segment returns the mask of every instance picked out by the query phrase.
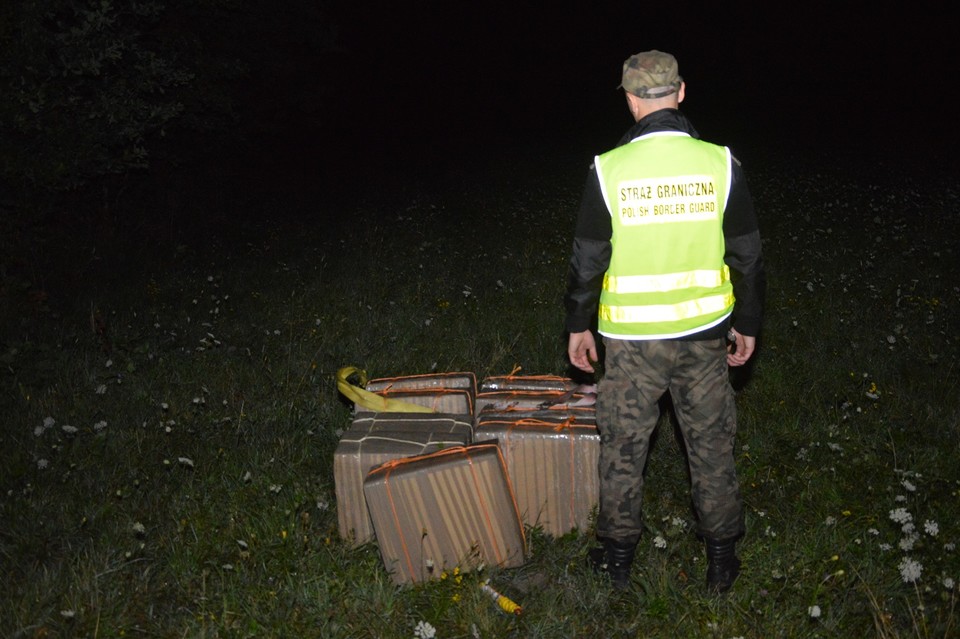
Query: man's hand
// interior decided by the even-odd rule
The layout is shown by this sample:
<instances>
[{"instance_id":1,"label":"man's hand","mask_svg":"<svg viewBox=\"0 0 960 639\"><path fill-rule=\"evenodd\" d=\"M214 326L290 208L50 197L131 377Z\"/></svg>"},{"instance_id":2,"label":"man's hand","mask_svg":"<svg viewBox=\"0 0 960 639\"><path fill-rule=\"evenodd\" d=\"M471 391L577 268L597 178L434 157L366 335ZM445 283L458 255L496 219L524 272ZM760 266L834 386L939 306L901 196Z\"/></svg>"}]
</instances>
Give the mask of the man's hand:
<instances>
[{"instance_id":1,"label":"man's hand","mask_svg":"<svg viewBox=\"0 0 960 639\"><path fill-rule=\"evenodd\" d=\"M595 371L590 361L594 362L598 361L598 357L595 339L591 331L587 330L582 332L574 333L569 333L568 348L568 356L572 365L581 370L591 373Z\"/></svg>"},{"instance_id":2,"label":"man's hand","mask_svg":"<svg viewBox=\"0 0 960 639\"><path fill-rule=\"evenodd\" d=\"M746 363L752 355L755 349L756 341L756 337L743 335L731 328L729 333L734 337L735 349L733 349L734 344L728 345L727 361L729 366L734 367L740 366Z\"/></svg>"}]
</instances>

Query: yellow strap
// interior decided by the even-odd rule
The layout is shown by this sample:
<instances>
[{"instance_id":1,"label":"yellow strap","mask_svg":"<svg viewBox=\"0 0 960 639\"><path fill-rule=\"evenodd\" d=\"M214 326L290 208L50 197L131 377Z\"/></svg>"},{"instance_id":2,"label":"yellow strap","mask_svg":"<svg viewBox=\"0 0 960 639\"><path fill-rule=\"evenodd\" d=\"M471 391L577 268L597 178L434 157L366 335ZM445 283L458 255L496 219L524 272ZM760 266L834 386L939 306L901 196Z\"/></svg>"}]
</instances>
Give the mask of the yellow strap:
<instances>
[{"instance_id":1,"label":"yellow strap","mask_svg":"<svg viewBox=\"0 0 960 639\"><path fill-rule=\"evenodd\" d=\"M340 392L354 403L357 407L375 411L430 413L434 412L431 408L397 399L389 398L366 390L349 382L348 378L352 375L357 374L361 386L366 384L368 378L365 371L352 366L347 366L339 369L336 376L337 386Z\"/></svg>"}]
</instances>

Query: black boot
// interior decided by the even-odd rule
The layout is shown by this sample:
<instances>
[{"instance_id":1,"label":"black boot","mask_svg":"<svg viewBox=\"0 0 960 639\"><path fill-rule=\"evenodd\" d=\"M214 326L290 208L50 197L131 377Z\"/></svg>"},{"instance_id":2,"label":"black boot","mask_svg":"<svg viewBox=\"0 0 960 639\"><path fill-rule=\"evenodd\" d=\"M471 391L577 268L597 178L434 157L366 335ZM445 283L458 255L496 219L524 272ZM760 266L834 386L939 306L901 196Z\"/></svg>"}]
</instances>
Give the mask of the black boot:
<instances>
[{"instance_id":1,"label":"black boot","mask_svg":"<svg viewBox=\"0 0 960 639\"><path fill-rule=\"evenodd\" d=\"M719 541L705 538L708 562L707 571L707 588L710 593L723 593L730 590L739 574L741 563L735 552L736 537Z\"/></svg>"},{"instance_id":2,"label":"black boot","mask_svg":"<svg viewBox=\"0 0 960 639\"><path fill-rule=\"evenodd\" d=\"M590 551L590 557L595 571L609 574L613 587L619 590L626 589L630 583L630 573L638 541L621 541L605 538L603 542L603 548L595 548Z\"/></svg>"}]
</instances>

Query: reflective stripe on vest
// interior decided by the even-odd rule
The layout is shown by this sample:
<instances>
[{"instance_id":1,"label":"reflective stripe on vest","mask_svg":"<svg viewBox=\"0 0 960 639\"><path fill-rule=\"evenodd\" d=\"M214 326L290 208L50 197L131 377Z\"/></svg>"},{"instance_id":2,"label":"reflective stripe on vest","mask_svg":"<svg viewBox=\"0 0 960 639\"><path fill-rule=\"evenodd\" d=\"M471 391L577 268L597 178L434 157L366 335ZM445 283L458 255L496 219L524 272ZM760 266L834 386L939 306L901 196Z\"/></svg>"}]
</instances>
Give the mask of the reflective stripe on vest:
<instances>
[{"instance_id":1,"label":"reflective stripe on vest","mask_svg":"<svg viewBox=\"0 0 960 639\"><path fill-rule=\"evenodd\" d=\"M611 215L613 251L601 294L598 327L601 334L622 339L655 339L692 334L720 322L731 313L734 301L728 266L724 263L723 214L729 192L731 176L731 157L727 148L700 141L678 131L648 134L596 158L596 166L605 202Z\"/></svg>"},{"instance_id":2,"label":"reflective stripe on vest","mask_svg":"<svg viewBox=\"0 0 960 639\"><path fill-rule=\"evenodd\" d=\"M640 323L671 322L693 318L727 310L733 303L734 299L732 293L728 293L674 304L631 306L602 306L600 313L600 318L617 323Z\"/></svg>"},{"instance_id":3,"label":"reflective stripe on vest","mask_svg":"<svg viewBox=\"0 0 960 639\"><path fill-rule=\"evenodd\" d=\"M640 293L661 292L685 288L699 287L706 288L716 288L730 280L729 268L725 263L720 270L696 270L684 272L653 275L616 276L608 274L604 276L603 289L612 293Z\"/></svg>"}]
</instances>

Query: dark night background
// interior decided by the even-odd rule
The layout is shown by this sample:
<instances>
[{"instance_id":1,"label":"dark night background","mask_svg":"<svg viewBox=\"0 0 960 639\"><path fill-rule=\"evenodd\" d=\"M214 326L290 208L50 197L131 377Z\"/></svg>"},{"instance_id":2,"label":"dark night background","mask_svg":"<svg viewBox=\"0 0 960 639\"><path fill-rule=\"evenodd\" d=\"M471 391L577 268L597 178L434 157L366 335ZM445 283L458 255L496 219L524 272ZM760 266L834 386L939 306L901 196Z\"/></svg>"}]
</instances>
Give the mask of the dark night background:
<instances>
[{"instance_id":1,"label":"dark night background","mask_svg":"<svg viewBox=\"0 0 960 639\"><path fill-rule=\"evenodd\" d=\"M509 155L516 146L589 157L613 143L630 123L618 86L621 61L634 52L655 48L675 53L688 86L683 107L706 138L737 147L739 153L749 155L752 148L789 149L793 146L829 154L842 147L927 149L938 154L954 126L948 95L955 55L946 15L911 4L912 13L892 12L879 5L870 8L794 3L780 7L721 3L705 8L698 2L663 3L556 3L547 11L525 3L507 5L414 2L406 9L379 13L356 6L341 13L346 95L335 96L350 113L343 116L343 132L367 149L383 148L386 158L453 146L457 154Z\"/></svg>"},{"instance_id":2,"label":"dark night background","mask_svg":"<svg viewBox=\"0 0 960 639\"><path fill-rule=\"evenodd\" d=\"M387 192L406 177L438 183L453 171L464 176L479 166L510 163L557 172L557 181L579 183L592 156L609 148L631 123L618 85L622 60L638 51L655 48L675 53L688 88L683 108L706 139L731 146L748 169L773 156L829 157L837 153L862 154L864 165L877 162L951 162L956 130L952 105L955 47L946 10L910 3L909 9L808 3L661 3L462 3L420 0L403 3L330 1L192 0L163 4L161 14L139 38L173 48L169 59L199 70L185 94L186 112L144 138L150 168L93 175L78 188L40 188L6 178L8 212L25 202L48 210L29 214L67 226L87 208L103 210L110 198L116 223L136 226L129 214L117 214L117 205L133 206L149 232L152 219L258 217L272 197L285 202L269 215L303 216L328 215L329 202ZM8 103L20 71L10 65L31 65L29 51L3 61ZM9 134L0 155L35 144L28 131L12 142ZM5 47L22 37L16 23L0 30ZM80 8L86 0L41 0L42 6ZM43 154L44 149L7 162L8 168ZM79 85L81 100L97 92ZM123 191L126 201L103 195ZM64 9L57 19L76 20Z\"/></svg>"},{"instance_id":3,"label":"dark night background","mask_svg":"<svg viewBox=\"0 0 960 639\"><path fill-rule=\"evenodd\" d=\"M802 154L814 160L839 153L862 154L864 164L882 161L942 165L950 156L956 128L949 98L954 46L944 10L929 10L918 4L895 12L880 7L835 6L719 3L705 7L693 2L651 3L553 3L548 11L535 4L450 3L416 1L399 8L374 10L365 2L329 7L331 19L338 25L336 80L325 104L331 119L315 130L304 130L297 119L289 120L269 152L289 171L338 176L334 184L347 185L351 176L364 175L364 189L376 188L378 179L399 170L415 169L420 178L441 180L451 166L468 172L477 163L512 161L576 167L575 189L592 155L611 146L630 123L618 86L621 62L632 53L655 47L676 54L688 88L683 108L706 139L730 145L749 169L770 156ZM307 59L297 77L317 75ZM284 94L289 88L279 85L262 92ZM571 179L571 173L558 173L558 179Z\"/></svg>"}]
</instances>

